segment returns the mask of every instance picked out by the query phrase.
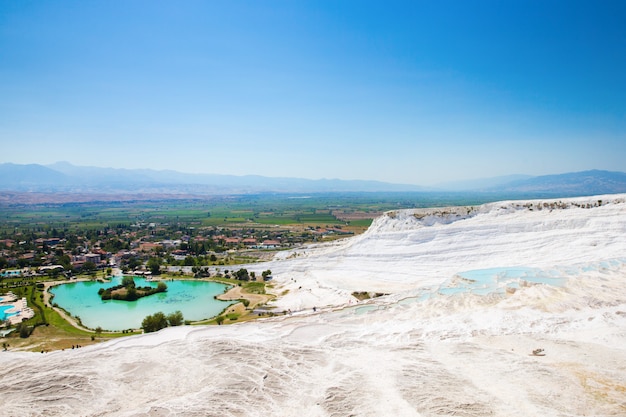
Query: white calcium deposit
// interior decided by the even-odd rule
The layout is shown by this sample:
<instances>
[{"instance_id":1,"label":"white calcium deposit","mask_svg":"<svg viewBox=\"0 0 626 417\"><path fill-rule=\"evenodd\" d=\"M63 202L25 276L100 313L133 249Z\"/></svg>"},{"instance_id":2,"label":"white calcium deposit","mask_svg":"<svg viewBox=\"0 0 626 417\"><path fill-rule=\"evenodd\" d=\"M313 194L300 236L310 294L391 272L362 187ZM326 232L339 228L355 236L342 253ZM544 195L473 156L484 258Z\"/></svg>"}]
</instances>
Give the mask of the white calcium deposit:
<instances>
[{"instance_id":1,"label":"white calcium deposit","mask_svg":"<svg viewBox=\"0 0 626 417\"><path fill-rule=\"evenodd\" d=\"M274 261L253 268L273 271L276 312L291 310L291 314L228 326L166 328L161 332L115 340L77 350L46 353L0 352L0 415L13 416L491 416L626 416L626 195L587 198L501 202L476 207L424 210L400 210L382 215L364 235L283 253ZM487 270L530 269L546 278L546 283L520 277L495 280L486 292L480 284L464 277L468 271ZM354 291L385 294L360 303L351 295ZM531 355L534 349L543 349L544 356Z\"/></svg>"}]
</instances>

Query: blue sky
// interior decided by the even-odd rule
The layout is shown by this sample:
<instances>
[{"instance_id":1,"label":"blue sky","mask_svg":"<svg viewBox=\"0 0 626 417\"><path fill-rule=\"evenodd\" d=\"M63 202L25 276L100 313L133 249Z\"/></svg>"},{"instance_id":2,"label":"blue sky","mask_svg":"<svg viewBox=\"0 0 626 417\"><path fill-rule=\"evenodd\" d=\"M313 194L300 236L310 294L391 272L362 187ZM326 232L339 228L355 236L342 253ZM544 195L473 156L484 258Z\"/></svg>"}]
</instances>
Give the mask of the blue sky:
<instances>
[{"instance_id":1,"label":"blue sky","mask_svg":"<svg viewBox=\"0 0 626 417\"><path fill-rule=\"evenodd\" d=\"M101 167L171 169L186 172L309 178L369 179L418 185L512 174L542 175L591 169L626 170L626 1L226 1L0 1L0 162L49 164L58 161Z\"/></svg>"}]
</instances>

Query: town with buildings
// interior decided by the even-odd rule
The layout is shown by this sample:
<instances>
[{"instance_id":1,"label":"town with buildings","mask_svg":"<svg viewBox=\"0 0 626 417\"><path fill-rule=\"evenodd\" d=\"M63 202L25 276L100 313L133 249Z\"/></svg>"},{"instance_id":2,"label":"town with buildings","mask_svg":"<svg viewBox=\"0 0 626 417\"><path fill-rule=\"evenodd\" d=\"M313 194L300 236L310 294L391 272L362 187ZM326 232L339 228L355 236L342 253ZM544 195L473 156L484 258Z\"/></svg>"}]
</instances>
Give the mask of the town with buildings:
<instances>
[{"instance_id":1,"label":"town with buildings","mask_svg":"<svg viewBox=\"0 0 626 417\"><path fill-rule=\"evenodd\" d=\"M97 230L79 229L73 231L52 229L24 232L17 232L9 236L0 236L0 288L20 284L4 278L26 278L35 276L70 277L81 273L94 274L116 266L123 271L141 275L168 272L195 274L208 271L206 267L248 263L268 259L276 251L295 247L310 242L353 234L338 228L310 227L295 231L288 228L272 230L266 229L209 227L199 228L177 225L150 223L137 223L129 225L122 224Z\"/></svg>"}]
</instances>

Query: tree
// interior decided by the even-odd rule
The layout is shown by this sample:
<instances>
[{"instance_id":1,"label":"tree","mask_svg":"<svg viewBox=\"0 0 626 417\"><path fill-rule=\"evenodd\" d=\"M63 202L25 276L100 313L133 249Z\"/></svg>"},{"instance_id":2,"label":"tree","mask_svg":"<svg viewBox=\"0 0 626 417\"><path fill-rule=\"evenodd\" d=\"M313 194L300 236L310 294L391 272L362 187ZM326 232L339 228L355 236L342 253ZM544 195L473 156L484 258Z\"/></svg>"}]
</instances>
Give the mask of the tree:
<instances>
[{"instance_id":1,"label":"tree","mask_svg":"<svg viewBox=\"0 0 626 417\"><path fill-rule=\"evenodd\" d=\"M97 328L96 326L95 333L98 338L99 337L101 336L103 330L99 325Z\"/></svg>"},{"instance_id":2,"label":"tree","mask_svg":"<svg viewBox=\"0 0 626 417\"><path fill-rule=\"evenodd\" d=\"M167 291L167 286L164 282L160 281L159 283L158 281L156 292L163 292Z\"/></svg>"},{"instance_id":3,"label":"tree","mask_svg":"<svg viewBox=\"0 0 626 417\"><path fill-rule=\"evenodd\" d=\"M141 265L141 261L136 257L131 257L128 261L128 267L130 270L134 270L135 269Z\"/></svg>"},{"instance_id":4,"label":"tree","mask_svg":"<svg viewBox=\"0 0 626 417\"><path fill-rule=\"evenodd\" d=\"M170 326L179 326L183 324L184 323L184 319L183 315L181 311L178 310L173 313L172 313L167 316L167 320Z\"/></svg>"},{"instance_id":5,"label":"tree","mask_svg":"<svg viewBox=\"0 0 626 417\"><path fill-rule=\"evenodd\" d=\"M16 326L16 330L18 331L20 338L28 338L31 334L31 330L32 330L29 326L24 323L20 323Z\"/></svg>"},{"instance_id":6,"label":"tree","mask_svg":"<svg viewBox=\"0 0 626 417\"><path fill-rule=\"evenodd\" d=\"M235 272L235 275L238 280L247 281L250 279L248 271L244 268L242 268Z\"/></svg>"},{"instance_id":7,"label":"tree","mask_svg":"<svg viewBox=\"0 0 626 417\"><path fill-rule=\"evenodd\" d=\"M93 262L89 261L88 261L84 263L82 268L84 272L85 272L91 275L92 274L96 271L97 267L96 266Z\"/></svg>"},{"instance_id":8,"label":"tree","mask_svg":"<svg viewBox=\"0 0 626 417\"><path fill-rule=\"evenodd\" d=\"M161 264L160 258L155 257L151 257L148 261L147 264L148 269L150 270L153 275L159 275L160 273L160 262Z\"/></svg>"},{"instance_id":9,"label":"tree","mask_svg":"<svg viewBox=\"0 0 626 417\"><path fill-rule=\"evenodd\" d=\"M157 312L152 315L148 315L143 319L141 327L145 333L154 332L162 329L168 326L168 321L165 315L161 312Z\"/></svg>"},{"instance_id":10,"label":"tree","mask_svg":"<svg viewBox=\"0 0 626 417\"><path fill-rule=\"evenodd\" d=\"M127 286L127 291L126 295L124 299L127 301L134 301L138 299L140 297L139 296L135 287L133 286L129 286L128 288Z\"/></svg>"},{"instance_id":11,"label":"tree","mask_svg":"<svg viewBox=\"0 0 626 417\"><path fill-rule=\"evenodd\" d=\"M60 264L66 269L64 270L70 271L72 268L71 259L68 254L63 254L63 255L59 257L58 262Z\"/></svg>"},{"instance_id":12,"label":"tree","mask_svg":"<svg viewBox=\"0 0 626 417\"><path fill-rule=\"evenodd\" d=\"M124 276L121 284L123 287L130 288L135 288L136 286L136 285L132 276Z\"/></svg>"}]
</instances>

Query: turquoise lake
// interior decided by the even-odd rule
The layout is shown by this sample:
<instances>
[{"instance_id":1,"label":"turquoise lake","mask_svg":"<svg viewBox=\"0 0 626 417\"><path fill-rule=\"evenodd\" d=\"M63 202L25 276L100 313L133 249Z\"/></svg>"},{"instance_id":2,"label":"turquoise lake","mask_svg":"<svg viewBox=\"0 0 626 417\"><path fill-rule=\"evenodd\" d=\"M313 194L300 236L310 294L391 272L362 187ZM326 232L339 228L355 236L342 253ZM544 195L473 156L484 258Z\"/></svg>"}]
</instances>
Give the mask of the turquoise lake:
<instances>
[{"instance_id":1,"label":"turquoise lake","mask_svg":"<svg viewBox=\"0 0 626 417\"><path fill-rule=\"evenodd\" d=\"M78 316L84 326L94 329L98 326L105 330L121 330L133 328L140 328L143 320L146 316L158 312L162 312L167 315L178 310L182 312L185 320L195 321L210 318L215 316L234 302L220 301L213 297L223 293L229 287L225 284L203 281L184 280L164 281L168 287L166 292L148 296L132 302L116 300L110 300L102 301L98 293L99 288L108 288L121 283L122 277L116 277L106 283L92 281L63 284L49 288L54 297L52 301L74 316ZM136 286L149 286L156 287L157 282L147 281L143 278L134 278Z\"/></svg>"}]
</instances>

